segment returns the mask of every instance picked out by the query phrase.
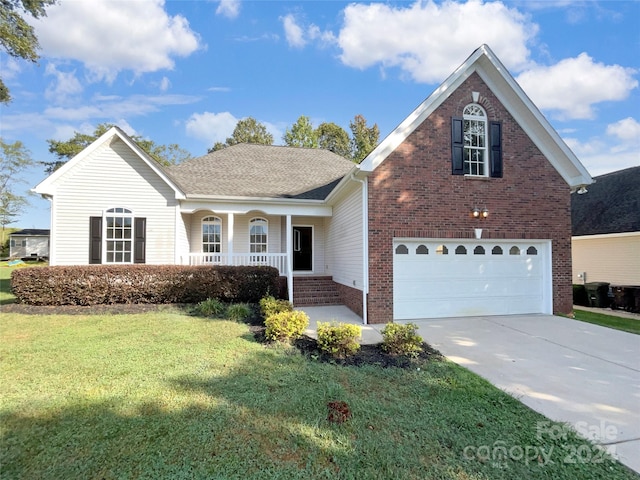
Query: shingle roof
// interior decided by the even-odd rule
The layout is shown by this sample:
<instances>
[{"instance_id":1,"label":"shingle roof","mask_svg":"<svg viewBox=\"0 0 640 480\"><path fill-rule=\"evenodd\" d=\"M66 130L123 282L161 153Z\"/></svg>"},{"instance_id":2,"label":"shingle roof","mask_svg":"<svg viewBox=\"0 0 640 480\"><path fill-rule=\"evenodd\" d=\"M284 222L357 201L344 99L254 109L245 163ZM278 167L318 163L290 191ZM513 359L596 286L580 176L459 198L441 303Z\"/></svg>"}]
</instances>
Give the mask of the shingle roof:
<instances>
[{"instance_id":1,"label":"shingle roof","mask_svg":"<svg viewBox=\"0 0 640 480\"><path fill-rule=\"evenodd\" d=\"M25 229L17 231L11 233L11 235L32 236L46 236L50 235L50 230L48 229Z\"/></svg>"},{"instance_id":2,"label":"shingle roof","mask_svg":"<svg viewBox=\"0 0 640 480\"><path fill-rule=\"evenodd\" d=\"M312 199L323 200L337 184L354 166L352 162L327 150L278 146L272 146L249 144L237 144L182 163L165 169L168 173L180 186L187 195L278 198Z\"/></svg>"},{"instance_id":3,"label":"shingle roof","mask_svg":"<svg viewBox=\"0 0 640 480\"><path fill-rule=\"evenodd\" d=\"M595 177L596 182L588 187L588 192L582 195L572 194L572 236L631 232L640 231L640 166L618 171Z\"/></svg>"}]
</instances>

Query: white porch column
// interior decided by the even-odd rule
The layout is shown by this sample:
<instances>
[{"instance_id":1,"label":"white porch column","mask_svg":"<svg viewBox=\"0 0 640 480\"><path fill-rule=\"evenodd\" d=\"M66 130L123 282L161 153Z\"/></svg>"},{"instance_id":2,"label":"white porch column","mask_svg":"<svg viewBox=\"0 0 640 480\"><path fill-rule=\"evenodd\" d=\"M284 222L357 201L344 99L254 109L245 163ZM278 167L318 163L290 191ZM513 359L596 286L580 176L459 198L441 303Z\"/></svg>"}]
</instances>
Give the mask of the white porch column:
<instances>
[{"instance_id":1,"label":"white porch column","mask_svg":"<svg viewBox=\"0 0 640 480\"><path fill-rule=\"evenodd\" d=\"M227 252L227 264L233 264L233 254L234 232L234 213L228 213L227 216L228 222L227 229L228 233Z\"/></svg>"},{"instance_id":2,"label":"white porch column","mask_svg":"<svg viewBox=\"0 0 640 480\"><path fill-rule=\"evenodd\" d=\"M287 278L287 282L289 301L293 304L294 299L293 296L293 268L292 264L293 256L293 246L292 223L292 218L289 213L286 217L286 254L287 258L286 263Z\"/></svg>"}]
</instances>

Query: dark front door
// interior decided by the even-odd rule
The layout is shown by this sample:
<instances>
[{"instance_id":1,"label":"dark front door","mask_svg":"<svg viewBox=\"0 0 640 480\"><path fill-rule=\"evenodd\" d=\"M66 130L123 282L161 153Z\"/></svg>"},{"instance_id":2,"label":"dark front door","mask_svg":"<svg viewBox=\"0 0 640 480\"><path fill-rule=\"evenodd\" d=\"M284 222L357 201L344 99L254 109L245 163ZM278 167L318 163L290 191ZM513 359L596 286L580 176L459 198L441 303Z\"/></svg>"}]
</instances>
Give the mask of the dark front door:
<instances>
[{"instance_id":1,"label":"dark front door","mask_svg":"<svg viewBox=\"0 0 640 480\"><path fill-rule=\"evenodd\" d=\"M313 233L312 227L307 227L295 226L293 229L293 271L313 271L312 258L312 231Z\"/></svg>"}]
</instances>

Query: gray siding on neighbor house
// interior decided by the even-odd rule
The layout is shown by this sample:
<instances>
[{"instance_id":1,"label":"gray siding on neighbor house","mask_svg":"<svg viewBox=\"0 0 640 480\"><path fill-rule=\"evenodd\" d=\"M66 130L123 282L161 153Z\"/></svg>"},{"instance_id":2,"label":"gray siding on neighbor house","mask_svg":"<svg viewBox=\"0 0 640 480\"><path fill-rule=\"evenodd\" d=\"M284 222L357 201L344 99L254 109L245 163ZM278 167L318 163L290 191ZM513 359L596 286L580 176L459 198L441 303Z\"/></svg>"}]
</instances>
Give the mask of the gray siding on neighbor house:
<instances>
[{"instance_id":1,"label":"gray siding on neighbor house","mask_svg":"<svg viewBox=\"0 0 640 480\"><path fill-rule=\"evenodd\" d=\"M87 264L89 260L89 219L93 216L102 216L105 209L115 207L124 207L132 210L134 216L146 218L146 264L174 264L176 252L175 244L178 203L173 190L141 159L120 140L116 139L101 146L56 180L52 209L52 220L53 250L52 263L59 265L74 265Z\"/></svg>"},{"instance_id":2,"label":"gray siding on neighbor house","mask_svg":"<svg viewBox=\"0 0 640 480\"><path fill-rule=\"evenodd\" d=\"M333 276L333 280L338 283L361 290L363 289L363 255L362 188L360 184L353 182L340 196L333 206L333 216L325 219L326 251L326 273Z\"/></svg>"}]
</instances>

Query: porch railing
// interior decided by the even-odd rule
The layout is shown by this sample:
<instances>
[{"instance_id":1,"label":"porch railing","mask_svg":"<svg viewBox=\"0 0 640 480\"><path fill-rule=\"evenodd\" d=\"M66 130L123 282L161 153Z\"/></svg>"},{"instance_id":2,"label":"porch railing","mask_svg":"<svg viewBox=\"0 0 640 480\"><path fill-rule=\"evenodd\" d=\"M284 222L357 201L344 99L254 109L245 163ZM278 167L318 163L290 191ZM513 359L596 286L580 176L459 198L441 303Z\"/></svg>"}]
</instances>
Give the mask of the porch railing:
<instances>
[{"instance_id":1,"label":"porch railing","mask_svg":"<svg viewBox=\"0 0 640 480\"><path fill-rule=\"evenodd\" d=\"M287 275L287 257L286 253L235 253L230 255L222 253L190 253L187 257L183 257L183 263L191 265L224 265L247 266L269 266L277 268L281 275Z\"/></svg>"}]
</instances>

